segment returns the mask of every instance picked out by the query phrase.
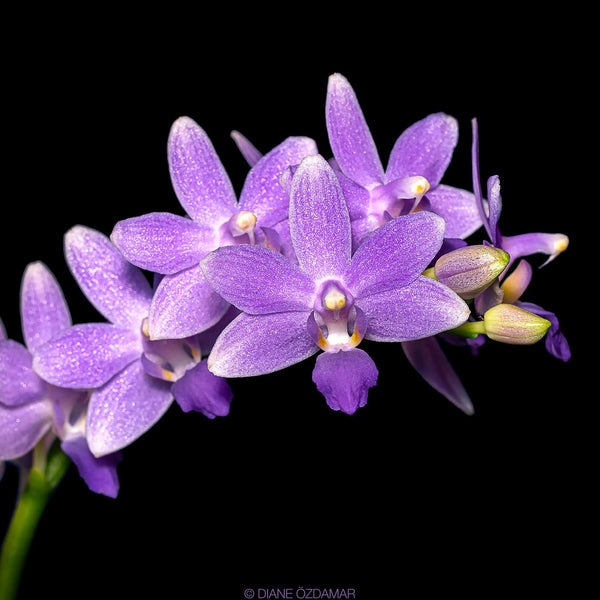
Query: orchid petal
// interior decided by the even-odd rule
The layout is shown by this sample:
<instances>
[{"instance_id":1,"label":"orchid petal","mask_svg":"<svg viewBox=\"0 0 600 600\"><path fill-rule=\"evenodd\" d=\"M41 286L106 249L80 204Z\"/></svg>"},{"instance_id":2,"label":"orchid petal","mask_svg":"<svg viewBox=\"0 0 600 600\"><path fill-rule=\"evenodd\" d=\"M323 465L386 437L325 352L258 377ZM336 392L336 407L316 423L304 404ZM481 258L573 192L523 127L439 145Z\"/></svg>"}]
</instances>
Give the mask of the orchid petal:
<instances>
[{"instance_id":1,"label":"orchid petal","mask_svg":"<svg viewBox=\"0 0 600 600\"><path fill-rule=\"evenodd\" d=\"M1 340L0 345L0 403L9 406L21 405L42 398L46 389L46 383L32 370L32 356L25 346L13 340Z\"/></svg>"},{"instance_id":2,"label":"orchid petal","mask_svg":"<svg viewBox=\"0 0 600 600\"><path fill-rule=\"evenodd\" d=\"M91 394L87 412L86 435L90 450L94 456L99 457L118 451L133 442L154 425L163 415L172 403L171 384L149 376L145 372L140 360L136 360L117 374L114 378Z\"/></svg>"},{"instance_id":3,"label":"orchid petal","mask_svg":"<svg viewBox=\"0 0 600 600\"><path fill-rule=\"evenodd\" d=\"M294 174L290 192L289 224L292 241L301 269L316 280L331 277L341 276L350 264L351 250L351 231L348 211L339 182L333 170L321 155L314 155L304 159Z\"/></svg>"},{"instance_id":4,"label":"orchid petal","mask_svg":"<svg viewBox=\"0 0 600 600\"><path fill-rule=\"evenodd\" d=\"M0 341L7 339L7 336L5 327L3 322L0 318Z\"/></svg>"},{"instance_id":5,"label":"orchid petal","mask_svg":"<svg viewBox=\"0 0 600 600\"><path fill-rule=\"evenodd\" d=\"M228 307L228 303L214 291L202 273L201 268L197 265L175 274L166 276L162 279L155 292L148 314L149 335L151 339L185 338L196 334L216 324L226 311Z\"/></svg>"},{"instance_id":6,"label":"orchid petal","mask_svg":"<svg viewBox=\"0 0 600 600\"><path fill-rule=\"evenodd\" d=\"M512 236L503 236L502 241L502 248L511 255L509 266L518 258L537 253L547 254L548 258L541 266L545 266L568 248L569 242L569 238L563 234L537 233L529 233Z\"/></svg>"},{"instance_id":7,"label":"orchid petal","mask_svg":"<svg viewBox=\"0 0 600 600\"><path fill-rule=\"evenodd\" d=\"M433 213L425 211L396 218L380 227L358 247L354 254L350 267L344 277L345 282L356 298L404 286L417 278L429 264L441 246L444 234L444 220Z\"/></svg>"},{"instance_id":8,"label":"orchid petal","mask_svg":"<svg viewBox=\"0 0 600 600\"><path fill-rule=\"evenodd\" d=\"M218 246L218 233L212 228L195 222L188 218L168 213L156 212L120 221L115 225L110 239L129 262L140 268L163 274L172 274L194 265L209 251Z\"/></svg>"},{"instance_id":9,"label":"orchid petal","mask_svg":"<svg viewBox=\"0 0 600 600\"><path fill-rule=\"evenodd\" d=\"M94 388L104 384L119 371L141 355L142 351L141 333L106 323L90 323L75 325L55 336L48 342L38 348L34 356L33 368L43 379L56 386L70 388Z\"/></svg>"},{"instance_id":10,"label":"orchid petal","mask_svg":"<svg viewBox=\"0 0 600 600\"><path fill-rule=\"evenodd\" d=\"M445 237L464 239L479 229L482 225L481 219L474 194L465 190L441 184L426 194L430 203L432 211L442 217L446 223Z\"/></svg>"},{"instance_id":11,"label":"orchid petal","mask_svg":"<svg viewBox=\"0 0 600 600\"><path fill-rule=\"evenodd\" d=\"M242 155L250 166L251 167L255 165L262 157L263 155L244 135L239 132L234 130L230 134Z\"/></svg>"},{"instance_id":12,"label":"orchid petal","mask_svg":"<svg viewBox=\"0 0 600 600\"><path fill-rule=\"evenodd\" d=\"M403 342L402 347L407 358L416 371L435 389L461 410L470 415L474 413L473 405L462 383L447 358L436 338L432 336L417 340Z\"/></svg>"},{"instance_id":13,"label":"orchid petal","mask_svg":"<svg viewBox=\"0 0 600 600\"><path fill-rule=\"evenodd\" d=\"M91 491L113 498L117 497L119 489L119 481L117 473L117 465L122 459L122 455L118 452L99 457L95 457L91 452L84 436L74 436L64 440L61 444L61 448L71 459L77 468L80 475Z\"/></svg>"},{"instance_id":14,"label":"orchid petal","mask_svg":"<svg viewBox=\"0 0 600 600\"><path fill-rule=\"evenodd\" d=\"M41 262L36 262L28 264L23 276L21 288L21 318L24 340L29 350L33 351L41 344L47 341L54 335L67 328L71 325L71 317L62 291L57 281L46 265Z\"/></svg>"},{"instance_id":15,"label":"orchid petal","mask_svg":"<svg viewBox=\"0 0 600 600\"><path fill-rule=\"evenodd\" d=\"M289 203L289 198L279 181L282 174L288 166L299 164L305 156L317 154L318 150L315 142L309 137L289 137L261 158L249 172L240 195L239 209L252 212L257 218L261 226L272 226L288 217Z\"/></svg>"},{"instance_id":16,"label":"orchid petal","mask_svg":"<svg viewBox=\"0 0 600 600\"><path fill-rule=\"evenodd\" d=\"M216 341L208 358L208 367L215 375L223 377L243 377L260 375L277 371L308 358L319 350L307 331L308 312L287 312L265 315L249 315L242 313L227 326Z\"/></svg>"},{"instance_id":17,"label":"orchid petal","mask_svg":"<svg viewBox=\"0 0 600 600\"><path fill-rule=\"evenodd\" d=\"M369 388L377 385L378 371L371 357L361 349L354 348L334 353L326 352L318 354L312 376L313 381L316 385L318 390L324 395L329 407L334 410L340 410L347 414L353 414L359 407L363 407L367 402Z\"/></svg>"},{"instance_id":18,"label":"orchid petal","mask_svg":"<svg viewBox=\"0 0 600 600\"><path fill-rule=\"evenodd\" d=\"M555 314L535 304L526 302L517 302L516 305L550 321L551 325L546 334L544 339L546 349L550 354L566 363L571 357L571 352L569 344L565 336L560 329L559 320Z\"/></svg>"},{"instance_id":19,"label":"orchid petal","mask_svg":"<svg viewBox=\"0 0 600 600\"><path fill-rule=\"evenodd\" d=\"M502 208L502 201L500 193L500 181L498 175L489 177L487 182L488 202L488 220L491 233L491 238L490 240L493 246L502 247L502 240L499 229L498 224Z\"/></svg>"},{"instance_id":20,"label":"orchid petal","mask_svg":"<svg viewBox=\"0 0 600 600\"><path fill-rule=\"evenodd\" d=\"M500 287L503 293L502 302L512 304L516 302L526 290L532 278L533 270L530 264L524 259L522 259L517 266L503 281Z\"/></svg>"},{"instance_id":21,"label":"orchid petal","mask_svg":"<svg viewBox=\"0 0 600 600\"><path fill-rule=\"evenodd\" d=\"M343 173L357 183L365 187L381 184L384 180L384 170L377 149L354 90L346 78L337 72L329 77L326 104L326 123L330 145L336 160Z\"/></svg>"},{"instance_id":22,"label":"orchid petal","mask_svg":"<svg viewBox=\"0 0 600 600\"><path fill-rule=\"evenodd\" d=\"M201 267L205 276L214 290L226 300L244 312L256 314L301 310L310 310L314 302L315 282L280 253L265 247L246 245L222 247L208 254L201 262Z\"/></svg>"},{"instance_id":23,"label":"orchid petal","mask_svg":"<svg viewBox=\"0 0 600 600\"><path fill-rule=\"evenodd\" d=\"M52 421L52 412L51 403L46 401L28 403L17 406L10 407L0 404L0 430L2 434L0 438L0 460L12 460L21 456L30 451L51 427Z\"/></svg>"},{"instance_id":24,"label":"orchid petal","mask_svg":"<svg viewBox=\"0 0 600 600\"><path fill-rule=\"evenodd\" d=\"M368 190L356 183L340 171L334 171L338 178L348 210L351 221L363 218L367 216L370 202L370 194Z\"/></svg>"},{"instance_id":25,"label":"orchid petal","mask_svg":"<svg viewBox=\"0 0 600 600\"><path fill-rule=\"evenodd\" d=\"M188 370L185 375L173 384L172 391L176 401L184 412L195 411L200 412L212 420L217 416L228 416L230 404L233 397L233 393L225 378L218 377L209 371L207 360L203 360L192 369Z\"/></svg>"},{"instance_id":26,"label":"orchid petal","mask_svg":"<svg viewBox=\"0 0 600 600\"><path fill-rule=\"evenodd\" d=\"M98 231L79 225L70 229L65 236L65 256L70 269L82 291L91 303L108 321L124 327L133 326L138 327L147 313L152 296L152 290L148 281L140 270L128 262L114 245L110 241L108 237Z\"/></svg>"},{"instance_id":27,"label":"orchid petal","mask_svg":"<svg viewBox=\"0 0 600 600\"><path fill-rule=\"evenodd\" d=\"M458 140L458 124L455 118L443 113L434 113L415 123L405 130L396 141L391 152L385 176L385 183L401 178L417 175L425 177L433 189L439 184L451 160L453 152Z\"/></svg>"},{"instance_id":28,"label":"orchid petal","mask_svg":"<svg viewBox=\"0 0 600 600\"><path fill-rule=\"evenodd\" d=\"M377 341L400 342L423 338L457 327L468 319L470 312L466 303L447 287L427 277L420 277L408 285L402 288L364 297L357 300L357 306L363 310L368 320L368 326L365 338Z\"/></svg>"},{"instance_id":29,"label":"orchid petal","mask_svg":"<svg viewBox=\"0 0 600 600\"><path fill-rule=\"evenodd\" d=\"M207 134L195 121L188 117L180 117L172 124L168 141L168 156L171 179L174 190L183 208L192 219L202 224L212 226L227 221L236 209L237 203L236 195L228 175L219 158Z\"/></svg>"}]
</instances>

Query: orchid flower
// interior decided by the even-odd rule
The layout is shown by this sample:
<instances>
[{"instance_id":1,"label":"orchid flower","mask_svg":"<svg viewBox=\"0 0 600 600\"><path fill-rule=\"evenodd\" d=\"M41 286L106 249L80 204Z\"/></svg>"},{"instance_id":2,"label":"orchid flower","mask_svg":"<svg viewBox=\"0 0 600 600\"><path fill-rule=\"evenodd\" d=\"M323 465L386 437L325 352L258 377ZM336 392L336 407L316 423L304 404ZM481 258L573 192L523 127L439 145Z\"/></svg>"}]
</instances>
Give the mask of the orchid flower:
<instances>
[{"instance_id":1,"label":"orchid flower","mask_svg":"<svg viewBox=\"0 0 600 600\"><path fill-rule=\"evenodd\" d=\"M128 262L104 234L83 226L75 226L65 234L65 255L69 268L85 296L108 322L79 324L64 329L35 349L33 365L36 372L47 381L61 387L91 389L85 427L87 441L94 456L104 456L127 446L154 425L170 407L174 397L184 411L196 410L211 418L228 414L231 392L226 382L207 371L196 336L183 339L151 341L148 336L147 319L153 291L142 271Z\"/></svg>"},{"instance_id":2,"label":"orchid flower","mask_svg":"<svg viewBox=\"0 0 600 600\"><path fill-rule=\"evenodd\" d=\"M329 77L326 106L326 119L328 135L351 216L355 248L372 231L391 218L417 210L428 209L443 217L446 222L445 238L463 239L481 227L481 220L473 193L440 183L449 164L458 139L458 125L455 118L442 113L432 114L413 124L398 137L391 152L387 166L384 170L374 141L355 93L347 79L337 72Z\"/></svg>"},{"instance_id":3,"label":"orchid flower","mask_svg":"<svg viewBox=\"0 0 600 600\"><path fill-rule=\"evenodd\" d=\"M87 410L89 393L85 390L58 387L41 378L33 369L33 353L41 346L71 326L71 317L60 286L48 268L40 261L28 265L23 276L21 290L21 311L24 345L12 340L0 340L0 456L0 460L15 460L31 452L38 443L43 443L47 448L58 437L63 452L71 458L90 490L111 497L116 497L119 489L117 465L121 459L120 453L111 453L99 458L92 456L85 437L85 417Z\"/></svg>"},{"instance_id":4,"label":"orchid flower","mask_svg":"<svg viewBox=\"0 0 600 600\"><path fill-rule=\"evenodd\" d=\"M288 165L298 163L305 156L317 152L315 141L305 137L290 137L260 158L248 173L238 202L231 182L206 132L190 117L181 117L172 124L168 142L168 156L171 178L175 193L187 216L158 212L118 221L110 238L129 262L143 269L164 275L152 299L148 315L148 332L152 340L190 337L213 326L225 315L228 305L207 283L199 266L200 260L210 251L221 246L242 243L257 243L273 247L285 253L290 246L286 229L288 198L279 183L280 174Z\"/></svg>"},{"instance_id":5,"label":"orchid flower","mask_svg":"<svg viewBox=\"0 0 600 600\"><path fill-rule=\"evenodd\" d=\"M218 293L243 312L220 333L209 356L208 367L215 374L224 377L244 377L270 373L306 359L320 350L313 373L313 380L331 408L351 414L366 403L369 388L377 384L378 370L369 355L357 347L362 339L391 342L427 337L461 324L468 318L469 310L463 300L443 284L421 275L441 246L444 233L444 220L430 211L395 218L379 228L352 254L350 217L337 175L321 155L304 158L291 179L289 221L292 241L298 264L269 248L248 245L223 247L208 254L201 262L204 275Z\"/></svg>"}]
</instances>

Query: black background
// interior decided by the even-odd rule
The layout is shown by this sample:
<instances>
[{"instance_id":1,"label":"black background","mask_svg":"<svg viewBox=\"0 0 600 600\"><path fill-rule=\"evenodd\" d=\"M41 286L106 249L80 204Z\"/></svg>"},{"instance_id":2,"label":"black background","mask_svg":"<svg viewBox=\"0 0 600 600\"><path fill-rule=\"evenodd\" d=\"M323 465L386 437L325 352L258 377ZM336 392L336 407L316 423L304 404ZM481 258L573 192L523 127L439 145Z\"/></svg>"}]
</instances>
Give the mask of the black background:
<instances>
[{"instance_id":1,"label":"black background","mask_svg":"<svg viewBox=\"0 0 600 600\"><path fill-rule=\"evenodd\" d=\"M64 598L97 597L242 598L245 588L355 588L360 599L422 597L440 591L488 597L493 591L538 593L545 586L573 590L590 569L581 542L591 536L590 495L593 407L598 397L583 361L595 357L583 344L593 336L595 259L586 246L593 237L594 173L583 166L594 120L586 109L586 37L560 14L542 22L537 17L454 21L444 14L436 25L424 14L391 20L382 13L359 13L346 24L314 7L298 7L271 22L256 14L194 15L172 9L150 15L38 13L14 19L17 38L5 63L3 134L2 289L0 311L10 338L21 340L18 299L21 274L29 261L43 260L61 282L75 323L99 320L76 286L62 258L62 234L79 223L109 234L117 220L157 210L183 213L171 188L166 159L166 141L171 123L182 114L192 117L207 131L239 194L248 167L229 135L239 129L264 153L290 135L313 136L323 154L329 156L324 113L327 76L339 71L353 84L385 165L394 141L406 127L432 112L443 111L458 118L461 137L443 183L471 189L470 152L472 117L479 120L482 179L500 174L504 204L501 226L505 234L539 231L566 233L572 241L568 251L537 273L525 298L557 313L574 355L567 364L547 355L543 346L513 347L489 343L478 358L453 349L447 353L474 400L475 416L465 416L420 380L396 345L363 344L381 371L367 405L351 417L330 410L310 379L314 359L276 374L231 382L235 395L229 417L210 421L198 414L184 414L175 404L154 428L124 451L118 500L93 495L72 468L52 499L40 524L22 585L22 599L46 589ZM9 520L17 484L17 470L9 466L0 485L0 530Z\"/></svg>"}]
</instances>

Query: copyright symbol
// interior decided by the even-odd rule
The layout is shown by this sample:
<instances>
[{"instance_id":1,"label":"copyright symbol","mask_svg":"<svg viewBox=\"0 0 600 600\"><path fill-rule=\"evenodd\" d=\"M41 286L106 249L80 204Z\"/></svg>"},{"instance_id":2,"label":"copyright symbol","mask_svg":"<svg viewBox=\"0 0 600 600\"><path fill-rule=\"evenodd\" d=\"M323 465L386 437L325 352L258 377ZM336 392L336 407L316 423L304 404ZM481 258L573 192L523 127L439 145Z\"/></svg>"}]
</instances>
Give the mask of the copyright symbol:
<instances>
[{"instance_id":1,"label":"copyright symbol","mask_svg":"<svg viewBox=\"0 0 600 600\"><path fill-rule=\"evenodd\" d=\"M245 599L250 599L254 598L254 590L249 588L246 588L243 594Z\"/></svg>"}]
</instances>

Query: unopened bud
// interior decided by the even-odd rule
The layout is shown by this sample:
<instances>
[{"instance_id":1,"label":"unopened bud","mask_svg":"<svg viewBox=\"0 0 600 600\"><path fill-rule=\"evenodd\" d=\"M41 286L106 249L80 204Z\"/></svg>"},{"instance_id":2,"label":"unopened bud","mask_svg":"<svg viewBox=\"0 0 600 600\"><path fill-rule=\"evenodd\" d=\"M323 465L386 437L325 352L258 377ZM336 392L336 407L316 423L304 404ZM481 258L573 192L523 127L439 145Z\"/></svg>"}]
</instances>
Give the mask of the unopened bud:
<instances>
[{"instance_id":1,"label":"unopened bud","mask_svg":"<svg viewBox=\"0 0 600 600\"><path fill-rule=\"evenodd\" d=\"M523 345L533 344L542 339L551 325L551 322L535 314L511 304L498 304L487 311L484 315L484 324L487 336L491 339L496 341L510 344Z\"/></svg>"},{"instance_id":2,"label":"unopened bud","mask_svg":"<svg viewBox=\"0 0 600 600\"><path fill-rule=\"evenodd\" d=\"M447 286L465 300L474 298L484 291L506 267L510 259L509 254L503 250L492 246L480 245L474 245L459 248L441 256L435 263L435 274L439 281Z\"/></svg>"}]
</instances>

